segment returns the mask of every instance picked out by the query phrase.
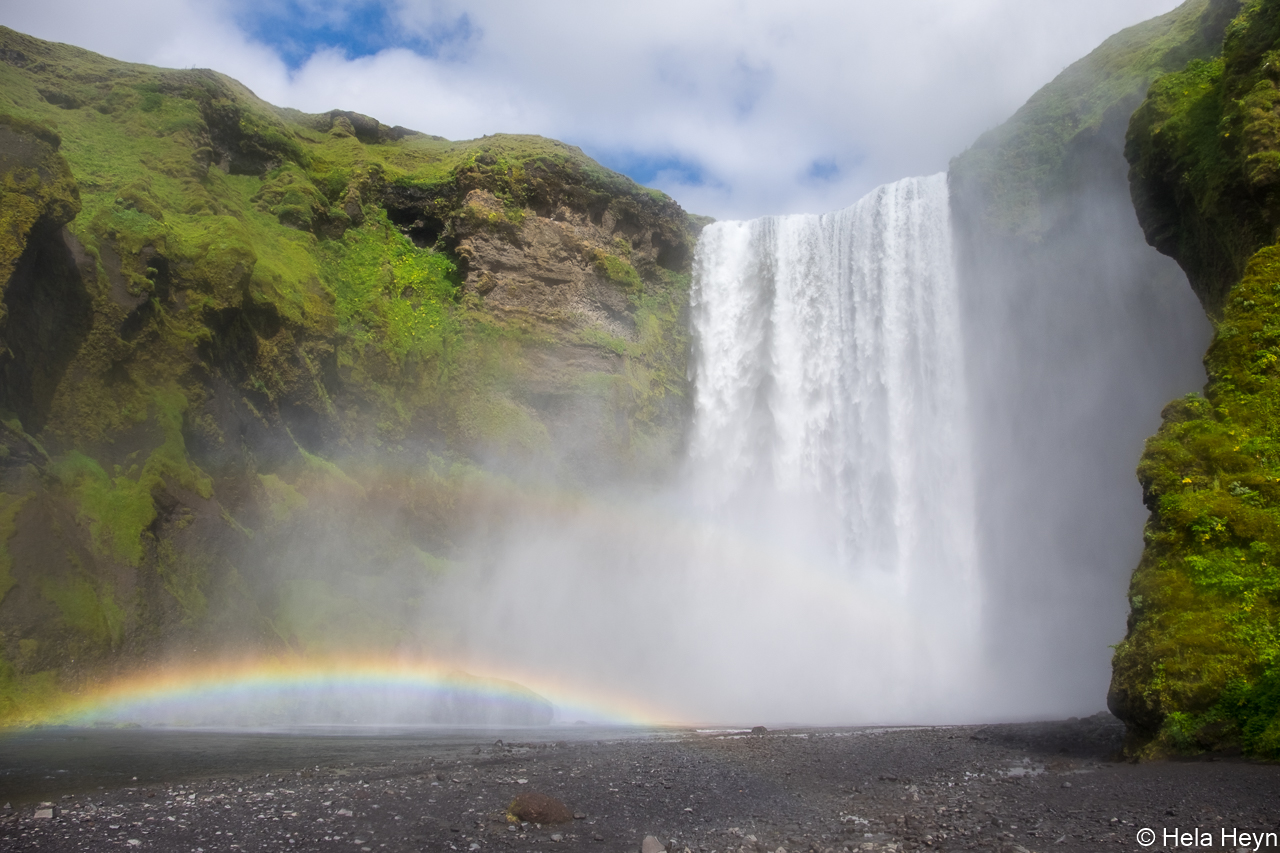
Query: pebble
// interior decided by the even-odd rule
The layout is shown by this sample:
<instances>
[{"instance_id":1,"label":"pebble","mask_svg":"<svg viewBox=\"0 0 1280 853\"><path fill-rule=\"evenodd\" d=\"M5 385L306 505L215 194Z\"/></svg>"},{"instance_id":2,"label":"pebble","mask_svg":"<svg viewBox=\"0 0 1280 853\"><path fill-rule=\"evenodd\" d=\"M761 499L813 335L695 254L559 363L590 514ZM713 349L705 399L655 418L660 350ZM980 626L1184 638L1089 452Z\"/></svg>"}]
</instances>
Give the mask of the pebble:
<instances>
[{"instance_id":1,"label":"pebble","mask_svg":"<svg viewBox=\"0 0 1280 853\"><path fill-rule=\"evenodd\" d=\"M1213 823L1224 824L1236 812L1268 814L1280 785L1280 766L1224 762L1186 765L1174 779L1160 764L1109 764L1123 734L1114 723L1082 722L836 734L776 732L765 738L676 735L665 739L514 746L471 765L472 747L433 747L385 765L361 765L245 779L212 779L64 796L55 820L30 818L35 808L55 810L54 803L19 802L19 813L0 811L0 850L41 849L54 853L111 848L206 851L299 850L432 850L507 853L585 848L653 853L718 850L722 853L901 853L931 849L1006 853L1120 849L1141 826L1158 825L1168 807L1193 789ZM520 788L510 787L518 774L574 804L563 827L507 824L508 809ZM1079 797L1096 793L1108 812L1079 811ZM1036 775L1007 776L1009 766L1045 768ZM430 786L437 778L465 780L463 785ZM1062 788L1083 783L1085 795ZM1086 739L1100 725L1106 737Z\"/></svg>"}]
</instances>

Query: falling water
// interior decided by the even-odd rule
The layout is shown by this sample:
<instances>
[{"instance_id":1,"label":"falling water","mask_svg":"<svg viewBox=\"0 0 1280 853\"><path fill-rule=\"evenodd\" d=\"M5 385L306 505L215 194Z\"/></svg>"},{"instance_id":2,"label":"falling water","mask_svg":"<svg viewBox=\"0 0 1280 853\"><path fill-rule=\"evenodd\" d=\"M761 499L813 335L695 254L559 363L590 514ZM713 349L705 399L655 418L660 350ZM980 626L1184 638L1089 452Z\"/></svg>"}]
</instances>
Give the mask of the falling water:
<instances>
[{"instance_id":1,"label":"falling water","mask_svg":"<svg viewBox=\"0 0 1280 853\"><path fill-rule=\"evenodd\" d=\"M712 722L934 722L974 720L989 712L990 675L983 658L975 548L974 497L957 281L954 273L946 177L940 175L883 186L847 210L820 216L790 216L711 224L702 234L695 262L692 312L696 393L687 480L648 500L627 496L566 511L551 523L537 516L496 544L491 581L479 595L468 585L452 600L466 602L467 621L458 647L476 657L530 670L555 668L603 691L645 698L670 708L672 719Z\"/></svg>"},{"instance_id":2,"label":"falling water","mask_svg":"<svg viewBox=\"0 0 1280 853\"><path fill-rule=\"evenodd\" d=\"M942 174L884 185L847 209L826 215L796 215L711 224L702 235L695 264L693 318L697 346L695 422L690 456L710 497L728 507L769 503L768 517L778 518L777 507L800 502L808 519L822 514L835 559L850 572L888 576L903 592L925 586L951 595L972 585L975 559L973 495L957 278L954 272L946 175Z\"/></svg>"}]
</instances>

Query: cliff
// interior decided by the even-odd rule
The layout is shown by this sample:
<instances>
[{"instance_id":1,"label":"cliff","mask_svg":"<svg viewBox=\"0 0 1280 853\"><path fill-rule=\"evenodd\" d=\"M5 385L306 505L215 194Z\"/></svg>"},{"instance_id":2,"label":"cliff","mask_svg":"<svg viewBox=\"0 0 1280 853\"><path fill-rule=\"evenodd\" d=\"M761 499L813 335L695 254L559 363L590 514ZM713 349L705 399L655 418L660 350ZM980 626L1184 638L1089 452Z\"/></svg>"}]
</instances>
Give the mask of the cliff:
<instances>
[{"instance_id":1,"label":"cliff","mask_svg":"<svg viewBox=\"0 0 1280 853\"><path fill-rule=\"evenodd\" d=\"M985 134L952 162L949 174L965 311L967 362L976 449L981 553L988 609L988 647L1014 687L1001 703L1027 714L1095 712L1107 690L1111 651L1124 632L1126 583L1141 554L1144 511L1132 472L1144 439L1158 427L1158 412L1168 399L1204 384L1200 358L1212 330L1178 266L1146 245L1130 199L1124 150L1127 121L1156 77L1217 53L1235 3L1190 0L1172 12L1117 33L1039 90L1007 122Z\"/></svg>"},{"instance_id":2,"label":"cliff","mask_svg":"<svg viewBox=\"0 0 1280 853\"><path fill-rule=\"evenodd\" d=\"M685 311L696 225L672 200L603 168L571 146L536 137L503 135L455 143L340 110L314 116L271 106L222 74L131 65L0 28L0 696L0 723L32 718L46 702L89 681L158 658L232 650L289 654L353 647L430 652L436 640L416 607L455 559L478 518L520 498L518 484L660 481L677 459L687 415Z\"/></svg>"},{"instance_id":3,"label":"cliff","mask_svg":"<svg viewBox=\"0 0 1280 853\"><path fill-rule=\"evenodd\" d=\"M1193 63L1156 81L1130 123L1126 148L1135 206L1149 243L1178 260L1217 328L1205 359L1209 381L1203 395L1193 393L1166 406L1160 431L1148 441L1138 471L1149 513L1142 559L1132 578L1127 638L1116 648L1110 706L1130 727L1130 750L1140 755L1234 749L1266 757L1280 757L1280 581L1276 553L1280 546L1280 379L1280 247L1276 244L1280 197L1280 4L1251 0L1227 28L1219 57Z\"/></svg>"}]
</instances>

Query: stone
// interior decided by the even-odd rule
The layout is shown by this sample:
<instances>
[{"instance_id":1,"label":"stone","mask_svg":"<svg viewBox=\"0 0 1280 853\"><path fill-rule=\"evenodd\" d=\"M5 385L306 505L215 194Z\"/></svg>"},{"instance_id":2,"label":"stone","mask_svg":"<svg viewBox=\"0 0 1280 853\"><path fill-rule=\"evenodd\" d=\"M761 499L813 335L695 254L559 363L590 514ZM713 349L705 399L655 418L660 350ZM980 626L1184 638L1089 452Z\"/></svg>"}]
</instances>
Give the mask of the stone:
<instances>
[{"instance_id":1,"label":"stone","mask_svg":"<svg viewBox=\"0 0 1280 853\"><path fill-rule=\"evenodd\" d=\"M641 847L641 853L665 853L666 849L664 845L653 835L649 835L644 838Z\"/></svg>"},{"instance_id":2,"label":"stone","mask_svg":"<svg viewBox=\"0 0 1280 853\"><path fill-rule=\"evenodd\" d=\"M508 809L509 814L519 820L540 824L557 824L571 822L574 818L574 814L563 802L551 796L534 791L519 794L512 802Z\"/></svg>"},{"instance_id":3,"label":"stone","mask_svg":"<svg viewBox=\"0 0 1280 853\"><path fill-rule=\"evenodd\" d=\"M36 810L33 817L36 819L52 819L55 815L55 810L52 808L42 808Z\"/></svg>"}]
</instances>

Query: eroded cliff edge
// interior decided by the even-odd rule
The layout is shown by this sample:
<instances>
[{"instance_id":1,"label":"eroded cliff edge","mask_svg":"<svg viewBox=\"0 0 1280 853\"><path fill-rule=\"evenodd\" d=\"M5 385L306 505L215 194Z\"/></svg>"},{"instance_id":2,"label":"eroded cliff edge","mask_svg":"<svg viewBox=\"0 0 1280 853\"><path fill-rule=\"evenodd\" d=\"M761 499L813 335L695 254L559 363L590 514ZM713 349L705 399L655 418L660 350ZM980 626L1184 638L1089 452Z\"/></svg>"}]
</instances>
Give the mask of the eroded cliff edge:
<instances>
[{"instance_id":1,"label":"eroded cliff edge","mask_svg":"<svg viewBox=\"0 0 1280 853\"><path fill-rule=\"evenodd\" d=\"M602 168L571 146L536 137L496 136L457 144L340 110L312 116L267 105L234 81L210 71L170 71L119 62L0 28L0 582L0 722L36 718L46 702L89 681L164 656L201 656L216 650L295 655L350 647L429 654L442 643L418 608L483 517L499 517L510 505L550 499L536 491L549 483L660 482L678 459L687 417L687 292L698 223L667 197Z\"/></svg>"},{"instance_id":2,"label":"eroded cliff edge","mask_svg":"<svg viewBox=\"0 0 1280 853\"><path fill-rule=\"evenodd\" d=\"M1147 443L1138 472L1150 517L1145 530L1146 547L1131 584L1128 634L1116 650L1110 705L1130 726L1130 748L1136 755L1237 749L1255 755L1280 757L1280 434L1280 374L1280 245L1280 3L1250 0L1226 29L1220 57L1195 62L1156 81L1130 123L1126 148L1135 207L1150 244L1176 258L1217 327L1205 359L1209 381L1203 393L1189 395L1166 406L1160 431Z\"/></svg>"}]
</instances>

